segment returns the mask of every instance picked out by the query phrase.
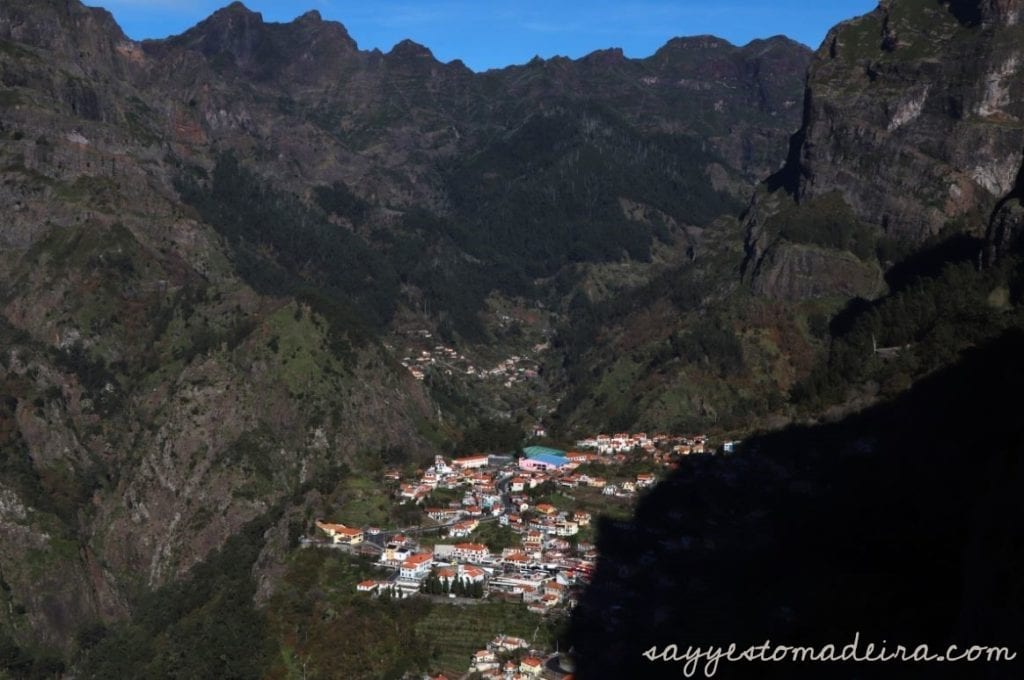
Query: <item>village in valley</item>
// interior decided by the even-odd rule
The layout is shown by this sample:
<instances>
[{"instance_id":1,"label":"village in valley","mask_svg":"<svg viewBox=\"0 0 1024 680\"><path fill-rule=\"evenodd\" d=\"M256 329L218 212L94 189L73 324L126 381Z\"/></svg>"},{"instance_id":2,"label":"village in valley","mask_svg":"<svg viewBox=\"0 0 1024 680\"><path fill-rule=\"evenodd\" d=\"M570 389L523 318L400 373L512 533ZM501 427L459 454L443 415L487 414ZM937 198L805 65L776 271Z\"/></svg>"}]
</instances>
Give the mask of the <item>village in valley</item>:
<instances>
[{"instance_id":1,"label":"village in valley","mask_svg":"<svg viewBox=\"0 0 1024 680\"><path fill-rule=\"evenodd\" d=\"M539 363L535 357L549 348L549 342L540 342L532 346L528 355L513 354L499 361L492 366L478 366L457 350L442 343L436 343L432 332L420 329L407 332L406 336L409 341L405 349L407 355L402 358L401 363L415 379L423 381L430 371L438 371L449 376L456 374L480 380L494 380L508 388L518 383L536 379L539 374Z\"/></svg>"},{"instance_id":2,"label":"village in valley","mask_svg":"<svg viewBox=\"0 0 1024 680\"><path fill-rule=\"evenodd\" d=\"M627 519L638 497L683 456L706 452L707 437L619 433L612 435L601 434L577 441L571 451L536 445L515 453L485 453L453 458L436 455L433 464L410 475L408 470L385 469L382 482L392 496L392 503L405 509L403 516L419 518L413 525L391 527L359 526L316 520L316 536L304 539L303 546L335 550L372 561L378 575L358 583L354 589L370 598L425 598L459 607L485 606L495 602L510 602L545 620L563 618L572 610L583 587L589 582L597 561L595 529L599 516ZM526 639L495 630L491 641L474 652L460 671L480 678L564 678L572 673L572 658ZM547 435L539 425L533 433L536 438ZM335 516L344 519L345 509L340 507Z\"/></svg>"}]
</instances>

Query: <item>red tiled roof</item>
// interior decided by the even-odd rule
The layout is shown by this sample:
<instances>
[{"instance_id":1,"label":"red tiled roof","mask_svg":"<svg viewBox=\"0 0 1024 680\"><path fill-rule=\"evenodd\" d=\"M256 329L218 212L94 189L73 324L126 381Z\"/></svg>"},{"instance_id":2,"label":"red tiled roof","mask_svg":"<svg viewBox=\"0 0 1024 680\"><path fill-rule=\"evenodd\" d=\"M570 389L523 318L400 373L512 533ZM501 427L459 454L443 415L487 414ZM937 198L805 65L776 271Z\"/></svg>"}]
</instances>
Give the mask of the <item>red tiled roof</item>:
<instances>
[{"instance_id":1,"label":"red tiled roof","mask_svg":"<svg viewBox=\"0 0 1024 680\"><path fill-rule=\"evenodd\" d=\"M481 544L473 543L460 543L455 545L455 549L464 551L473 552L485 552L488 550L486 546Z\"/></svg>"},{"instance_id":2,"label":"red tiled roof","mask_svg":"<svg viewBox=\"0 0 1024 680\"><path fill-rule=\"evenodd\" d=\"M413 568L426 562L432 560L432 553L417 553L407 558L403 564L403 567L409 568Z\"/></svg>"},{"instance_id":3,"label":"red tiled roof","mask_svg":"<svg viewBox=\"0 0 1024 680\"><path fill-rule=\"evenodd\" d=\"M329 533L340 534L346 536L355 536L363 533L361 529L350 528L342 524L322 523L324 522L317 521L315 526Z\"/></svg>"}]
</instances>

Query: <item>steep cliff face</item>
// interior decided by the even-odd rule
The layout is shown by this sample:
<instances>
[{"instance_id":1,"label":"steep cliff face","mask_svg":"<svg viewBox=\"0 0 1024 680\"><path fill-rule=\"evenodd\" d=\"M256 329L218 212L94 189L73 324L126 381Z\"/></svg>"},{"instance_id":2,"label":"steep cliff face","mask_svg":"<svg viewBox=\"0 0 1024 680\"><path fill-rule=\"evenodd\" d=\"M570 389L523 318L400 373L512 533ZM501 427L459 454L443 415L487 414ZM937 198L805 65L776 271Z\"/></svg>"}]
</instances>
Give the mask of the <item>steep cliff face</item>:
<instances>
[{"instance_id":1,"label":"steep cliff face","mask_svg":"<svg viewBox=\"0 0 1024 680\"><path fill-rule=\"evenodd\" d=\"M984 237L996 205L1014 192L1024 153L1024 80L1019 76L1023 63L1019 2L934 2L930 0L896 0L882 3L875 11L834 27L816 54L809 71L802 129L793 137L786 167L767 183L768 192L782 192L787 200L803 206L834 193L841 195L858 224L873 233L882 267L890 266L891 251L908 252L928 240L963 233ZM790 261L793 239L780 238L784 225L770 226L773 200L760 200L749 213L747 270L758 288L771 295L793 296L794 287L772 283L787 279L779 264ZM858 287L859 294L872 294L872 287ZM844 292L830 285L822 289Z\"/></svg>"},{"instance_id":2,"label":"steep cliff face","mask_svg":"<svg viewBox=\"0 0 1024 680\"><path fill-rule=\"evenodd\" d=\"M112 71L121 75L125 73L124 56L132 50L131 42L124 35L108 11L97 7L87 7L74 0L34 0L30 2L13 4L0 13L0 39L44 49L74 65L74 70L83 75L93 75Z\"/></svg>"}]
</instances>

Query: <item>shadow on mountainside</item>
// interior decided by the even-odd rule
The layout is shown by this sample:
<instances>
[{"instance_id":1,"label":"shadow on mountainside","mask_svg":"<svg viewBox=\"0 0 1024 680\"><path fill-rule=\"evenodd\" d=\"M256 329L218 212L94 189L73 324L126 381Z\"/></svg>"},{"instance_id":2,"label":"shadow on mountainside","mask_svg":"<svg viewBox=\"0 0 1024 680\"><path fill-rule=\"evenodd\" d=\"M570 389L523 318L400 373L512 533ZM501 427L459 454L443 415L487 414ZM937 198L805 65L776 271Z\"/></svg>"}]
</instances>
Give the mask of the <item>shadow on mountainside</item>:
<instances>
[{"instance_id":1,"label":"shadow on mountainside","mask_svg":"<svg viewBox=\"0 0 1024 680\"><path fill-rule=\"evenodd\" d=\"M602 559L573 619L570 634L581 678L630 677L684 677L682 663L650 662L641 653L655 645L737 645L741 649L770 640L775 644L843 647L859 632L862 653L869 642L915 647L922 642L944 652L948 644L1009 646L1019 656L1013 663L721 663L715 678L1024 678L1024 480L1022 476L1024 425L1019 406L1024 382L1024 334L1014 329L983 347L965 353L958 363L921 381L901 397L834 424L794 428L753 438L734 455L694 456L640 502L632 523L603 523L598 534Z\"/></svg>"}]
</instances>

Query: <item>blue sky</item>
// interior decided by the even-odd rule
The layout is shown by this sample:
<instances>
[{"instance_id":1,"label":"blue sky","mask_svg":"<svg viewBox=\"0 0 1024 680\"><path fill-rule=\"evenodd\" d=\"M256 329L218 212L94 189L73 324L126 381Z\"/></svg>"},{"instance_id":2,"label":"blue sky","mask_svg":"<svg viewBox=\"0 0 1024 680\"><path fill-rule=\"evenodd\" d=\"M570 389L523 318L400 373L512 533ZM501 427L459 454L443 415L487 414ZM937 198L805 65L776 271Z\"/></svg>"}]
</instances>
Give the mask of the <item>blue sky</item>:
<instances>
[{"instance_id":1,"label":"blue sky","mask_svg":"<svg viewBox=\"0 0 1024 680\"><path fill-rule=\"evenodd\" d=\"M822 3L809 0L410 0L243 0L250 9L261 12L265 21L288 21L310 9L317 9L325 18L342 22L362 49L379 48L385 52L405 37L428 46L442 62L459 58L476 71L527 61L535 55L579 57L596 49L620 46L629 57L647 57L673 36L714 34L741 45L754 38L785 34L816 49L831 26L841 20L873 10L878 0L831 0ZM158 38L180 33L201 20L230 0L86 0L87 4L102 5L112 12L126 33L133 39Z\"/></svg>"}]
</instances>

